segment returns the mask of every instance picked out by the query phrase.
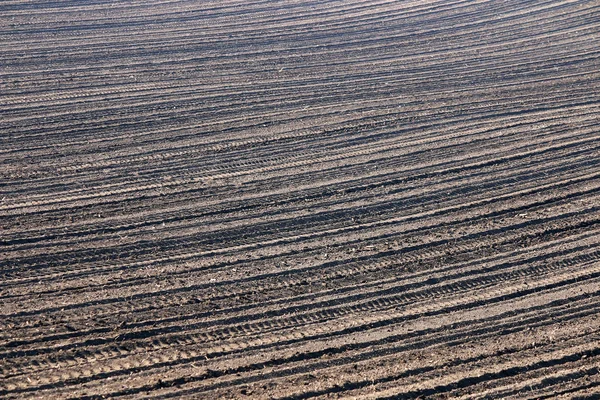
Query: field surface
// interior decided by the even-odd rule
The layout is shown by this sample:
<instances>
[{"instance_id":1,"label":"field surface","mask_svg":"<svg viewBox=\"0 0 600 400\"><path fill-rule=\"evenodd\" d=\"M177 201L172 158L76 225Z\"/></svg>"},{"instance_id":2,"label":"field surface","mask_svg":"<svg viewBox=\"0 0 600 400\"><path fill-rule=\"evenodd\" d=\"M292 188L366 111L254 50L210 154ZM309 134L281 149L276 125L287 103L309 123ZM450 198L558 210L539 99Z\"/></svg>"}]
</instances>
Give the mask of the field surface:
<instances>
[{"instance_id":1,"label":"field surface","mask_svg":"<svg viewBox=\"0 0 600 400\"><path fill-rule=\"evenodd\" d=\"M584 398L600 394L600 5L599 1L519 0L252 0L1 0L0 5L0 398L244 399L381 398Z\"/></svg>"}]
</instances>

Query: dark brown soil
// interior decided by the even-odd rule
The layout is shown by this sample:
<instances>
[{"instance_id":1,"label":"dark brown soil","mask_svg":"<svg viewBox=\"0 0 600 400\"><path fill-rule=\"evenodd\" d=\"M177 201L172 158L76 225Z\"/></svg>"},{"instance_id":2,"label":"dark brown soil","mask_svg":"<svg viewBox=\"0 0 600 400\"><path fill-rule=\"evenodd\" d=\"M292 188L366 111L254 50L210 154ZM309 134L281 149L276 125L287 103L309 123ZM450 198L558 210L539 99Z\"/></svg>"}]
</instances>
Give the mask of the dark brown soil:
<instances>
[{"instance_id":1,"label":"dark brown soil","mask_svg":"<svg viewBox=\"0 0 600 400\"><path fill-rule=\"evenodd\" d=\"M0 11L0 398L191 398L222 399L397 398L579 398L600 394L600 12L597 1L329 1L3 0Z\"/></svg>"}]
</instances>

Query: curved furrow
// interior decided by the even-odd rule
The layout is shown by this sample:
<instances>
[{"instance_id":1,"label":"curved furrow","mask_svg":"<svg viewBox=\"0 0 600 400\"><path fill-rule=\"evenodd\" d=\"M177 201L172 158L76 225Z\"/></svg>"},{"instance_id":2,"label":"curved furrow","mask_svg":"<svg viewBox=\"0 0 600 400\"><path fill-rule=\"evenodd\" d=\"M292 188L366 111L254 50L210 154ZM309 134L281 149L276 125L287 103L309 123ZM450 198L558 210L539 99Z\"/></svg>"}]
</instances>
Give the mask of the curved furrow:
<instances>
[{"instance_id":1,"label":"curved furrow","mask_svg":"<svg viewBox=\"0 0 600 400\"><path fill-rule=\"evenodd\" d=\"M600 7L594 0L407 0L252 0L135 0L117 3L105 0L5 0L0 10L0 266L0 398L210 398L564 398L594 396L599 389L600 232L599 49Z\"/></svg>"}]
</instances>

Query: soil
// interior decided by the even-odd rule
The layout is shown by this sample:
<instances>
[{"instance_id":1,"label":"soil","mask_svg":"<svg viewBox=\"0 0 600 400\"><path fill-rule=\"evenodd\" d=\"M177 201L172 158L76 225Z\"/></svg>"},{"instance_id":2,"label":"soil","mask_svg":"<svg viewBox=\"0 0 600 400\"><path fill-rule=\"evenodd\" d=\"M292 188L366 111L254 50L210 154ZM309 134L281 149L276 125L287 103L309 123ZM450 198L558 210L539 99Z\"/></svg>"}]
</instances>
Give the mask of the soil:
<instances>
[{"instance_id":1,"label":"soil","mask_svg":"<svg viewBox=\"0 0 600 400\"><path fill-rule=\"evenodd\" d=\"M46 1L4 0L0 9L0 396L5 399L196 398L218 399L401 398L580 398L600 396L600 48L600 17L596 1L382 1L242 0Z\"/></svg>"}]
</instances>

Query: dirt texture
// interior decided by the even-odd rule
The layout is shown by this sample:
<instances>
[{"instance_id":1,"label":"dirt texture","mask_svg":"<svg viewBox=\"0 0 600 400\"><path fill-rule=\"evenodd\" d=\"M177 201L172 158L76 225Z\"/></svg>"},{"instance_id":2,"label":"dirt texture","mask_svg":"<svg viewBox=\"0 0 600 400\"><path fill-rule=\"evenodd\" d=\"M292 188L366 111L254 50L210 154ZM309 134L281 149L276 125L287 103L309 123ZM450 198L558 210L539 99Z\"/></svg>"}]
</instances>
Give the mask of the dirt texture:
<instances>
[{"instance_id":1,"label":"dirt texture","mask_svg":"<svg viewBox=\"0 0 600 400\"><path fill-rule=\"evenodd\" d=\"M585 398L600 395L600 6L598 1L520 0L487 1L293 0L3 0L0 4L0 398L239 399Z\"/></svg>"}]
</instances>

